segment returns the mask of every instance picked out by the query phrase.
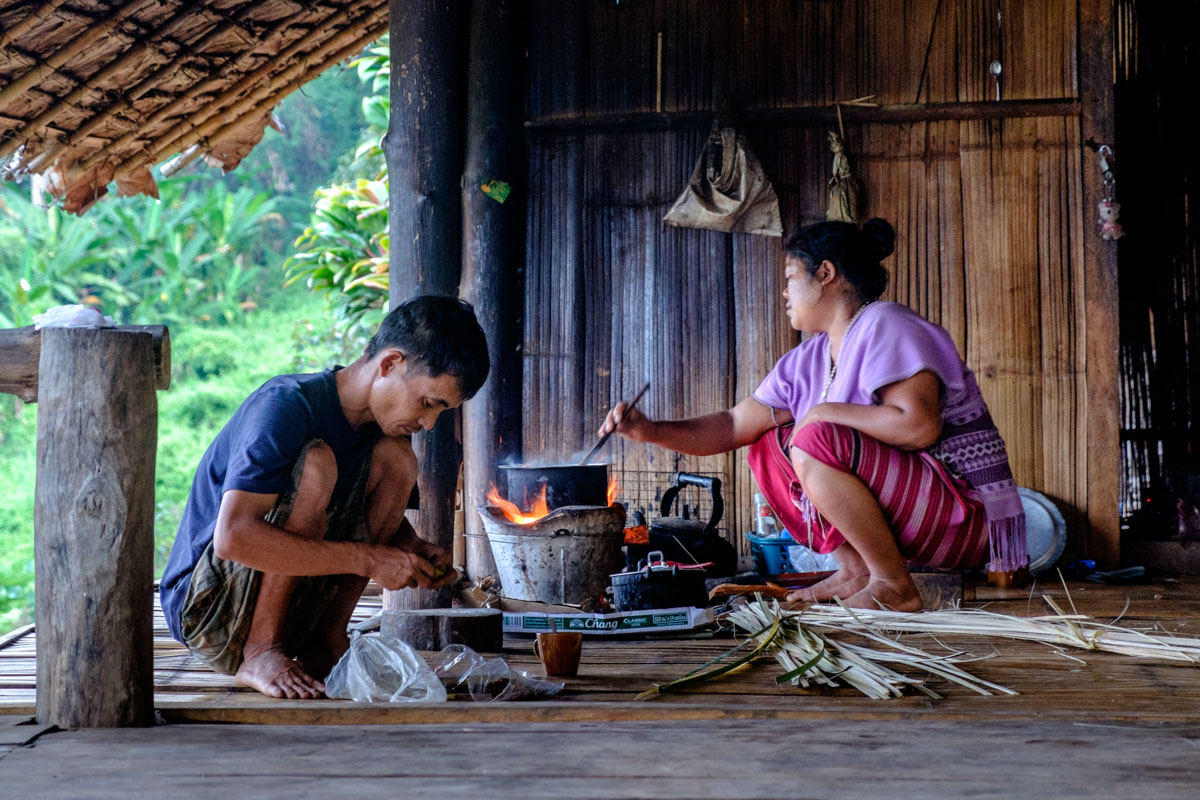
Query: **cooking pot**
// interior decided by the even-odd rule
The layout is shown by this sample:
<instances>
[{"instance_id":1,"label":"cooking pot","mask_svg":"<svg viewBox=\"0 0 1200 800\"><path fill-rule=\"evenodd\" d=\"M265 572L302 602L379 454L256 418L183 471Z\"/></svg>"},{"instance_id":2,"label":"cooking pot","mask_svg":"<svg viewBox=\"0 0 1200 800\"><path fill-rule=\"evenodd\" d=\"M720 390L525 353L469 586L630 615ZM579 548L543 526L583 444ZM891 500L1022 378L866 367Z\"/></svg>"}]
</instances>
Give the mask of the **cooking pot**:
<instances>
[{"instance_id":1,"label":"cooking pot","mask_svg":"<svg viewBox=\"0 0 1200 800\"><path fill-rule=\"evenodd\" d=\"M507 499L526 510L540 494L545 484L547 505L550 510L565 506L606 506L609 480L609 463L592 463L588 464L511 465L499 467L506 473Z\"/></svg>"},{"instance_id":2,"label":"cooking pot","mask_svg":"<svg viewBox=\"0 0 1200 800\"><path fill-rule=\"evenodd\" d=\"M661 550L649 553L648 558L640 562L638 569L611 575L614 605L619 612L692 606L702 608L707 606L707 595L705 583L705 570L703 565L680 565L676 563L667 563Z\"/></svg>"}]
</instances>

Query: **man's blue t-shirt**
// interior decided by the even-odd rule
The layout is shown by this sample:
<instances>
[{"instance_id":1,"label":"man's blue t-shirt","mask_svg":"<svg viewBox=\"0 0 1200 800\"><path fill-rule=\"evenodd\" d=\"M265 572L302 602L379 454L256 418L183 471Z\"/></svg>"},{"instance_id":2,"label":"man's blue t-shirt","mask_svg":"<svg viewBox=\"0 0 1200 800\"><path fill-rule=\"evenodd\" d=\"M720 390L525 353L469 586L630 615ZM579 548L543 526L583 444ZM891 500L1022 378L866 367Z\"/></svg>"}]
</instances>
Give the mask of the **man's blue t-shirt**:
<instances>
[{"instance_id":1,"label":"man's blue t-shirt","mask_svg":"<svg viewBox=\"0 0 1200 800\"><path fill-rule=\"evenodd\" d=\"M203 455L190 491L178 532L160 583L160 596L164 615L173 637L181 641L180 614L195 564L213 538L219 506L225 490L235 490L274 495L292 489L292 470L305 444L317 438L330 446L336 457L338 479L333 495L336 499L348 493L360 463L382 434L374 422L356 429L351 426L340 405L334 372L326 369L323 373L278 376L268 381L245 400Z\"/></svg>"}]
</instances>

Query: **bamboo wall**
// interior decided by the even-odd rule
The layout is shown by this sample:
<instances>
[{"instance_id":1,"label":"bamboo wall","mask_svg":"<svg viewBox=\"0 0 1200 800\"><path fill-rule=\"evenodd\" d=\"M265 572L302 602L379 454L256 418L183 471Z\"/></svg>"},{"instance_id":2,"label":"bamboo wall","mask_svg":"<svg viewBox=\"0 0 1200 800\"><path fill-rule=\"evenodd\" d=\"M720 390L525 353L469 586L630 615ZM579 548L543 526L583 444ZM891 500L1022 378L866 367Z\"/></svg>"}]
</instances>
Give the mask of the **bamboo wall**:
<instances>
[{"instance_id":1,"label":"bamboo wall","mask_svg":"<svg viewBox=\"0 0 1200 800\"><path fill-rule=\"evenodd\" d=\"M528 460L557 457L587 447L611 403L652 382L643 409L653 417L680 417L727 408L748 395L796 338L783 318L781 241L775 238L662 227L661 218L687 181L707 131L693 127L665 130L604 130L531 135L527 228L524 453ZM1024 119L846 124L845 134L855 171L866 183L868 215L889 218L899 235L886 298L904 303L949 329L976 375L1009 447L1017 480L1058 500L1076 537L1087 516L1082 288L1079 118L1069 116ZM995 26L996 3L884 0L604 1L536 4L529 48L528 117L533 123L656 110L658 32L663 40L661 106L665 113L710 110L724 97L738 110L823 106L871 94L882 104L983 101L996 97L988 65L997 56L1003 63L1003 100L1077 96L1075 3L1005 2L1002 27ZM823 219L831 160L823 124L756 124L746 129L780 196L785 230ZM742 454L687 459L652 447L614 440L608 453L625 472L684 469L725 475L729 526L736 533L750 525L752 482Z\"/></svg>"},{"instance_id":2,"label":"bamboo wall","mask_svg":"<svg viewBox=\"0 0 1200 800\"><path fill-rule=\"evenodd\" d=\"M1139 534L1159 538L1177 533L1176 498L1189 496L1200 502L1200 428L1195 421L1200 395L1200 374L1195 343L1200 336L1200 223L1194 211L1200 204L1200 158L1190 117L1200 59L1178 7L1120 0L1117 55L1117 104L1116 199L1123 203L1121 221L1129 234L1121 240L1121 433L1123 448L1122 504L1124 512L1144 511L1133 524Z\"/></svg>"}]
</instances>

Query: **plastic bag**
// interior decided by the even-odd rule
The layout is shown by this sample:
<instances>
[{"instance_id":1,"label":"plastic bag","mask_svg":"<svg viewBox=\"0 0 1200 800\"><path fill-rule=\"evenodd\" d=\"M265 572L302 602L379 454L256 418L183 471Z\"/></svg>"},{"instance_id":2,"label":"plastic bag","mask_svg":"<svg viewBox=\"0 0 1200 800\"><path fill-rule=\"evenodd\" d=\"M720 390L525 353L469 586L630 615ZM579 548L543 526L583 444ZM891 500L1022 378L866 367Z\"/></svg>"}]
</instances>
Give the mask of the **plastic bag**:
<instances>
[{"instance_id":1,"label":"plastic bag","mask_svg":"<svg viewBox=\"0 0 1200 800\"><path fill-rule=\"evenodd\" d=\"M787 560L791 561L793 570L799 572L823 572L839 569L838 560L833 557L833 553L818 553L802 545L795 545L787 548Z\"/></svg>"},{"instance_id":2,"label":"plastic bag","mask_svg":"<svg viewBox=\"0 0 1200 800\"><path fill-rule=\"evenodd\" d=\"M104 315L93 307L77 304L55 306L40 314L34 315L33 320L36 330L48 327L114 327L114 322L112 318Z\"/></svg>"},{"instance_id":3,"label":"plastic bag","mask_svg":"<svg viewBox=\"0 0 1200 800\"><path fill-rule=\"evenodd\" d=\"M509 701L556 694L563 689L564 683L535 678L523 671L513 669L501 658L487 659L465 645L455 644L445 647L439 654L440 664L433 671L451 691L461 691L464 687L475 702Z\"/></svg>"},{"instance_id":4,"label":"plastic bag","mask_svg":"<svg viewBox=\"0 0 1200 800\"><path fill-rule=\"evenodd\" d=\"M744 134L718 120L714 124L689 181L664 218L666 225L779 236L783 233L778 201L775 190L750 146Z\"/></svg>"},{"instance_id":5,"label":"plastic bag","mask_svg":"<svg viewBox=\"0 0 1200 800\"><path fill-rule=\"evenodd\" d=\"M840 566L831 553L825 554L817 553L806 546L797 544L788 548L788 558L794 570L800 572L836 571Z\"/></svg>"},{"instance_id":6,"label":"plastic bag","mask_svg":"<svg viewBox=\"0 0 1200 800\"><path fill-rule=\"evenodd\" d=\"M367 703L412 701L423 702L438 702L447 700L447 692L439 679L412 647L397 639L355 632L351 636L349 648L333 669L325 681L326 697Z\"/></svg>"}]
</instances>

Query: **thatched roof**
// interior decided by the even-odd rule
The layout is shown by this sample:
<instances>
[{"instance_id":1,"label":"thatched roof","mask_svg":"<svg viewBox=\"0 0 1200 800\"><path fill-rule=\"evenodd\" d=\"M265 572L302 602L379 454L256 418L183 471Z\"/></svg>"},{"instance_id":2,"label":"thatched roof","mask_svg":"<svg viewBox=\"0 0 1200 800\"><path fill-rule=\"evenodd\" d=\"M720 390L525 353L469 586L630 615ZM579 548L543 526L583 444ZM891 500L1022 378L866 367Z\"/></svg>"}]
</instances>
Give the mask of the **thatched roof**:
<instances>
[{"instance_id":1,"label":"thatched roof","mask_svg":"<svg viewBox=\"0 0 1200 800\"><path fill-rule=\"evenodd\" d=\"M149 168L178 153L177 166L200 157L229 170L258 142L279 100L328 67L354 55L387 30L388 0L69 0L0 0L0 161L7 179L36 172L48 176L47 188L76 214L91 205L114 179L121 194L157 193Z\"/></svg>"}]
</instances>

